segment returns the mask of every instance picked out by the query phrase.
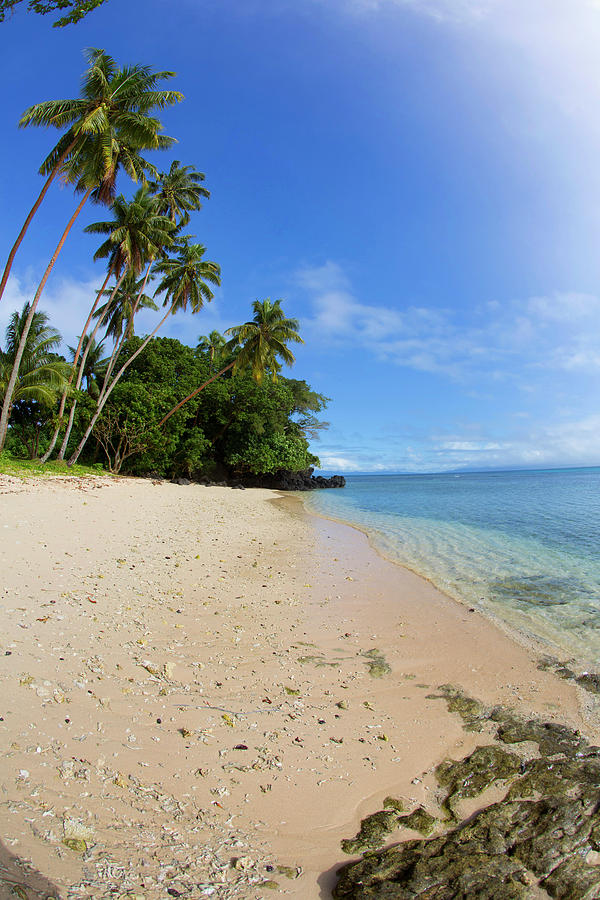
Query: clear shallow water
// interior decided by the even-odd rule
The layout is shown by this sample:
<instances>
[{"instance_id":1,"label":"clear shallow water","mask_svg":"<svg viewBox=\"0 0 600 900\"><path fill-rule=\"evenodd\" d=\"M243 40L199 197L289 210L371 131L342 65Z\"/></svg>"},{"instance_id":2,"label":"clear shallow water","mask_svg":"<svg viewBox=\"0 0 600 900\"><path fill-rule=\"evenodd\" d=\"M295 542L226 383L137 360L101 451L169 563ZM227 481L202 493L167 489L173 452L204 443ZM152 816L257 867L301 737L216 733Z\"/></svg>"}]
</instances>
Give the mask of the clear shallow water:
<instances>
[{"instance_id":1,"label":"clear shallow water","mask_svg":"<svg viewBox=\"0 0 600 900\"><path fill-rule=\"evenodd\" d=\"M307 506L318 513L355 524L367 531L376 547L388 557L425 576L447 593L486 610L513 626L557 647L588 665L600 665L600 467L584 469L403 476L348 476L345 489L317 491L308 496Z\"/></svg>"}]
</instances>

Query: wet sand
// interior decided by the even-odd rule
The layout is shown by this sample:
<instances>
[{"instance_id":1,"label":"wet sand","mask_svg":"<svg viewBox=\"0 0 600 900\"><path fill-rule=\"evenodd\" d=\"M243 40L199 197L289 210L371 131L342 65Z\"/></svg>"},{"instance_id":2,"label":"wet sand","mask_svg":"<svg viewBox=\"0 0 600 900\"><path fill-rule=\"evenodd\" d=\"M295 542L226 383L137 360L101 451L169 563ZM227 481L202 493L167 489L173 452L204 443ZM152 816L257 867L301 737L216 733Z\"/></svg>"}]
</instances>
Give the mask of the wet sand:
<instances>
[{"instance_id":1,"label":"wet sand","mask_svg":"<svg viewBox=\"0 0 600 900\"><path fill-rule=\"evenodd\" d=\"M419 805L435 810L434 767L446 757L461 758L487 738L467 732L443 700L427 697L448 682L483 701L568 724L598 743L598 721L587 692L538 668L539 648L523 646L478 613L444 596L429 583L377 555L360 531L307 514L300 500L266 491L183 486L130 479L58 479L24 482L0 476L0 590L0 676L2 680L0 802L4 850L0 850L0 891L23 884L30 897L229 898L329 898L336 868L347 861L339 842L356 834L361 818L379 809L388 794L402 800L407 811ZM393 841L419 836L407 830L394 833ZM382 673L374 665L380 657L391 671Z\"/></svg>"}]
</instances>

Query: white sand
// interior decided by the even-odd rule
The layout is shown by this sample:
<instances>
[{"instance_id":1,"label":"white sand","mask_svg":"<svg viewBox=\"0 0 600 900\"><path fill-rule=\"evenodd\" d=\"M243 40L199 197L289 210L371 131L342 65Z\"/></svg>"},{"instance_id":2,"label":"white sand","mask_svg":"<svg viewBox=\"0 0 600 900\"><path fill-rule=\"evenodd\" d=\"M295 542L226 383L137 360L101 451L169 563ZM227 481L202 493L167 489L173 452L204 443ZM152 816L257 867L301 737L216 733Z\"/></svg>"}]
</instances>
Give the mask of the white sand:
<instances>
[{"instance_id":1,"label":"white sand","mask_svg":"<svg viewBox=\"0 0 600 900\"><path fill-rule=\"evenodd\" d=\"M432 769L446 756L460 757L489 737L467 733L443 701L425 697L448 681L487 703L501 703L571 724L598 742L599 735L574 686L536 668L538 658L479 615L445 597L426 582L377 556L359 531L305 515L300 504L267 491L243 491L123 479L53 479L26 483L0 476L0 570L1 574L0 649L2 763L0 810L4 848L0 853L0 896L9 896L11 882L25 885L29 897L258 898L281 895L300 898L329 897L335 869L348 860L340 850L340 839L355 835L360 818L379 809L386 794L402 799L409 810L420 803L435 809ZM372 679L364 652L378 647L391 667L391 675Z\"/></svg>"}]
</instances>

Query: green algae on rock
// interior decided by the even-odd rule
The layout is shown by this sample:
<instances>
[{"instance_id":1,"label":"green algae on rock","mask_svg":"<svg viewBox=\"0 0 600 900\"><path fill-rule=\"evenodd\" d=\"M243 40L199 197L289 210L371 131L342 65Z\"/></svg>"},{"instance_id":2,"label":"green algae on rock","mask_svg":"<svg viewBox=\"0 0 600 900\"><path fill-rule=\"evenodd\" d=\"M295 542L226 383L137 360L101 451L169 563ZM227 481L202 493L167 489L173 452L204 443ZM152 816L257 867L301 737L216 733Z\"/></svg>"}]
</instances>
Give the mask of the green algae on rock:
<instances>
[{"instance_id":1,"label":"green algae on rock","mask_svg":"<svg viewBox=\"0 0 600 900\"><path fill-rule=\"evenodd\" d=\"M479 795L494 784L512 779L520 772L522 763L520 757L494 745L488 745L477 748L470 756L460 761L447 760L438 765L435 771L436 779L441 786L447 789L447 793L441 807L455 818L456 806L461 800Z\"/></svg>"},{"instance_id":2,"label":"green algae on rock","mask_svg":"<svg viewBox=\"0 0 600 900\"><path fill-rule=\"evenodd\" d=\"M384 799L383 804L384 809L391 809L395 810L399 813L405 812L404 805L402 801L393 797L389 796Z\"/></svg>"},{"instance_id":3,"label":"green algae on rock","mask_svg":"<svg viewBox=\"0 0 600 900\"><path fill-rule=\"evenodd\" d=\"M370 850L375 850L380 847L388 835L398 828L398 822L400 818L397 811L392 809L385 809L368 816L361 821L360 829L355 838L343 840L341 846L343 852L351 855Z\"/></svg>"},{"instance_id":4,"label":"green algae on rock","mask_svg":"<svg viewBox=\"0 0 600 900\"><path fill-rule=\"evenodd\" d=\"M439 694L428 694L425 699L445 699L449 711L458 713L463 720L466 731L481 731L484 723L487 719L488 715L488 710L481 702L470 697L464 693L461 689L449 684L445 684L438 687Z\"/></svg>"},{"instance_id":5,"label":"green algae on rock","mask_svg":"<svg viewBox=\"0 0 600 900\"><path fill-rule=\"evenodd\" d=\"M538 668L543 671L551 670L562 679L574 682L584 689L591 693L600 694L600 674L587 672L578 675L570 668L566 662L562 662L551 656L545 656L539 661Z\"/></svg>"},{"instance_id":6,"label":"green algae on rock","mask_svg":"<svg viewBox=\"0 0 600 900\"><path fill-rule=\"evenodd\" d=\"M380 851L366 853L362 860L342 867L333 895L336 900L451 900L533 900L544 894L556 900L598 900L600 896L600 791L600 748L591 746L578 732L556 723L521 719L509 710L495 708L488 722L497 725L497 738L516 747L512 753L496 745L481 746L462 761L446 761L436 768L438 783L448 791L442 804L454 814L459 799L476 796L494 783L511 782L507 796L438 837L427 840L408 841ZM470 722L482 722L481 711L484 707L451 686L444 686L442 695L452 703L463 698L471 702L460 706L468 729ZM520 745L536 743L541 756L532 756L531 748ZM408 817L396 817L395 827L401 827Z\"/></svg>"},{"instance_id":7,"label":"green algae on rock","mask_svg":"<svg viewBox=\"0 0 600 900\"><path fill-rule=\"evenodd\" d=\"M420 806L408 815L400 818L397 825L414 830L427 837L431 834L439 820L429 813L424 807Z\"/></svg>"},{"instance_id":8,"label":"green algae on rock","mask_svg":"<svg viewBox=\"0 0 600 900\"><path fill-rule=\"evenodd\" d=\"M336 899L393 898L397 900L446 900L451 897L466 900L530 900L539 895L539 885L557 900L590 900L597 897L600 886L600 870L585 863L585 855L593 848L592 832L598 823L598 813L588 817L579 801L543 800L539 801L500 802L486 808L472 819L442 837L419 841L410 841L366 856L360 861L342 868L333 895Z\"/></svg>"}]
</instances>

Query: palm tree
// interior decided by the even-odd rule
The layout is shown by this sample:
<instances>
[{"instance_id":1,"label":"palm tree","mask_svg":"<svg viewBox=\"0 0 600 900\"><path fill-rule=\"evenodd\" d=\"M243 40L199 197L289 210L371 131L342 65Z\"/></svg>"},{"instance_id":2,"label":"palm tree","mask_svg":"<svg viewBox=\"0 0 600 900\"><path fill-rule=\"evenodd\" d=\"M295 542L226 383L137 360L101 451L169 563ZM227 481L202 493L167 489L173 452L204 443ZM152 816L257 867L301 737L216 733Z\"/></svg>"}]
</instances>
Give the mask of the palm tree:
<instances>
[{"instance_id":1,"label":"palm tree","mask_svg":"<svg viewBox=\"0 0 600 900\"><path fill-rule=\"evenodd\" d=\"M30 307L30 318L25 324L21 341L10 378L14 386L32 317L47 280L71 228L86 202L93 192L98 202L108 202L113 197L118 168L122 166L135 181L147 170L155 171L137 152L143 149L166 149L173 140L160 135L160 121L146 114L153 108L162 108L182 98L177 92L153 90L157 81L174 73L152 73L148 67L135 66L119 70L112 59L101 51L92 51L93 58L84 85L85 101L49 101L30 108L23 116L21 124L51 124L61 127L68 123L75 140L59 151L60 141L43 164L41 171L59 171L67 181L74 184L76 191L83 191L83 197L69 221L43 276ZM8 410L5 401L0 418L0 451L4 445L8 424ZM87 128L84 132L80 116L84 111ZM90 98L94 99L91 113L86 102Z\"/></svg>"},{"instance_id":2,"label":"palm tree","mask_svg":"<svg viewBox=\"0 0 600 900\"><path fill-rule=\"evenodd\" d=\"M151 333L142 342L138 348L123 364L109 384L105 381L97 407L77 448L68 462L69 467L76 462L110 394L126 370L142 351L162 326L169 316L190 306L192 313L198 313L203 307L205 302L209 302L214 298L209 284L220 285L220 268L218 264L204 259L205 246L190 243L189 238L180 238L178 244L179 253L177 257L165 258L154 266L155 274L163 276L155 294L164 294L163 307L168 306L167 311Z\"/></svg>"},{"instance_id":3,"label":"palm tree","mask_svg":"<svg viewBox=\"0 0 600 900\"><path fill-rule=\"evenodd\" d=\"M208 335L201 335L198 341L197 348L200 352L209 354L209 371L212 375L215 360L219 359L226 345L226 339L220 332L214 330Z\"/></svg>"},{"instance_id":4,"label":"palm tree","mask_svg":"<svg viewBox=\"0 0 600 900\"><path fill-rule=\"evenodd\" d=\"M289 342L304 343L297 331L299 324L296 319L287 319L281 308L282 299L278 299L273 303L268 299L253 302L254 318L242 325L230 328L224 333L232 335L230 343L232 347L239 346L239 352L235 362L236 368L249 367L255 380L260 382L265 372L271 372L274 382L282 366L278 359L290 367L296 359L287 346Z\"/></svg>"},{"instance_id":5,"label":"palm tree","mask_svg":"<svg viewBox=\"0 0 600 900\"><path fill-rule=\"evenodd\" d=\"M254 301L253 308L255 314L252 320L241 325L226 330L225 334L231 334L233 338L225 345L229 351L237 351L234 359L170 410L156 426L161 427L173 414L215 380L229 370L237 370L248 367L256 381L260 382L265 372L270 371L274 381L282 367L280 361L291 366L296 359L287 346L287 342L304 343L297 331L299 324L296 319L286 319L281 308L281 298L272 304L269 298L262 301Z\"/></svg>"},{"instance_id":6,"label":"palm tree","mask_svg":"<svg viewBox=\"0 0 600 900\"><path fill-rule=\"evenodd\" d=\"M172 163L168 173L161 173L157 181L151 182L150 189L158 200L160 213L169 217L174 224L181 228L189 223L190 212L199 210L201 206L201 200L210 198L210 192L201 184L205 179L205 175L197 171L191 166L181 166L181 162L177 160Z\"/></svg>"},{"instance_id":7,"label":"palm tree","mask_svg":"<svg viewBox=\"0 0 600 900\"><path fill-rule=\"evenodd\" d=\"M147 264L146 273L136 301L131 308L129 316L131 321L138 309L150 272L152 262L172 241L173 225L169 219L157 213L157 201L151 196L147 186L142 186L130 202L121 195L114 200L112 207L113 220L90 224L84 231L108 236L95 253L94 260L109 258L109 272L114 272L117 277L117 282L90 336L94 338L109 312L114 312L114 303L124 279L129 275L135 278ZM77 401L74 397L58 458L63 460L71 433ZM113 366L123 341L117 338L105 375L103 387L99 396L99 400L112 372ZM86 358L84 352L77 377L76 390L80 387ZM93 306L88 317L88 323L96 311L100 295ZM48 459L48 450L43 459Z\"/></svg>"},{"instance_id":8,"label":"palm tree","mask_svg":"<svg viewBox=\"0 0 600 900\"><path fill-rule=\"evenodd\" d=\"M100 388L97 380L103 375L107 362L102 356L104 350L103 341L98 342L92 337L86 335L83 340L83 347L85 358L82 367L82 380L85 379L87 393L94 399L98 399ZM73 360L76 355L77 349L69 345L69 349Z\"/></svg>"},{"instance_id":9,"label":"palm tree","mask_svg":"<svg viewBox=\"0 0 600 900\"><path fill-rule=\"evenodd\" d=\"M29 313L29 303L25 303L21 312L15 311L10 318L5 337L6 342L4 351L0 350L0 399L6 401L9 412L16 401L33 401L51 407L57 399L57 394L65 385L69 367L63 360L57 357L55 351L62 340L60 333L48 325L49 318L46 313L39 311L35 313L28 335L19 378L8 396L10 374L14 360Z\"/></svg>"},{"instance_id":10,"label":"palm tree","mask_svg":"<svg viewBox=\"0 0 600 900\"><path fill-rule=\"evenodd\" d=\"M134 318L136 313L143 309L150 309L156 311L158 307L151 297L144 293L147 278L136 278L135 272L128 270L116 291L104 293L111 294L111 299L97 309L94 315L106 325L105 336L111 338L117 343L123 335L126 341L134 336Z\"/></svg>"},{"instance_id":11,"label":"palm tree","mask_svg":"<svg viewBox=\"0 0 600 900\"><path fill-rule=\"evenodd\" d=\"M85 52L89 65L83 77L82 94L80 98L43 102L29 107L23 114L19 123L20 127L35 126L68 128L44 161L39 170L47 179L26 220L10 252L0 283L0 300L3 294L15 256L33 218L53 181L63 171L63 167L73 156L74 160L85 150L86 138L107 134L110 128L115 129L138 149L156 149L169 146L173 140L159 135L160 123L147 115L153 108L161 109L182 99L182 94L172 91L156 91L159 81L175 76L172 72L152 73L149 68L138 65L119 70L113 59L102 50L92 49ZM112 162L110 143L104 150L105 170L110 170Z\"/></svg>"}]
</instances>

